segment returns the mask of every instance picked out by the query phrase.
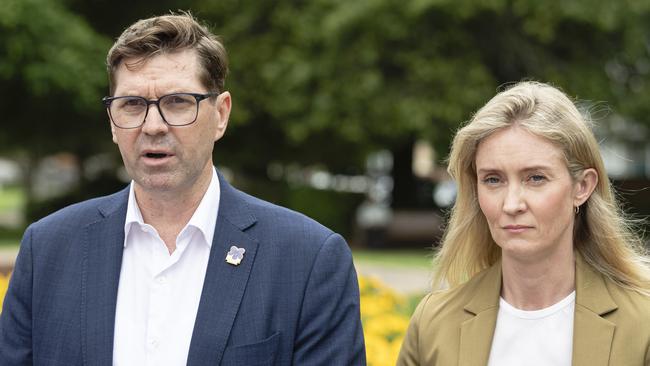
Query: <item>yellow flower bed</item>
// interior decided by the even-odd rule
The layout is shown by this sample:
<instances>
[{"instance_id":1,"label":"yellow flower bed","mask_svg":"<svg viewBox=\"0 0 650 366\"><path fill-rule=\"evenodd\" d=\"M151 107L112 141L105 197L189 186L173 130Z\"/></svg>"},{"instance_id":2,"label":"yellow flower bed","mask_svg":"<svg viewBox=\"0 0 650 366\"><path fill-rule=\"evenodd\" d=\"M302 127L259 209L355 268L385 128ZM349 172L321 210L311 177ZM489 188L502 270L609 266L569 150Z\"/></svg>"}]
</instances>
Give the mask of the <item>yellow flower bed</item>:
<instances>
[{"instance_id":1,"label":"yellow flower bed","mask_svg":"<svg viewBox=\"0 0 650 366\"><path fill-rule=\"evenodd\" d=\"M376 279L360 276L359 282L361 297L361 315L363 324L368 366L395 365L400 348L409 320L411 311L408 299L399 295ZM0 275L0 310L8 287L9 275Z\"/></svg>"},{"instance_id":2,"label":"yellow flower bed","mask_svg":"<svg viewBox=\"0 0 650 366\"><path fill-rule=\"evenodd\" d=\"M4 275L0 274L0 313L2 310L2 306L3 302L8 286L10 275Z\"/></svg>"},{"instance_id":3,"label":"yellow flower bed","mask_svg":"<svg viewBox=\"0 0 650 366\"><path fill-rule=\"evenodd\" d=\"M361 300L361 316L363 325L368 366L380 366L387 365L394 366L413 310L408 298L399 295L376 279L360 276L359 281Z\"/></svg>"}]
</instances>

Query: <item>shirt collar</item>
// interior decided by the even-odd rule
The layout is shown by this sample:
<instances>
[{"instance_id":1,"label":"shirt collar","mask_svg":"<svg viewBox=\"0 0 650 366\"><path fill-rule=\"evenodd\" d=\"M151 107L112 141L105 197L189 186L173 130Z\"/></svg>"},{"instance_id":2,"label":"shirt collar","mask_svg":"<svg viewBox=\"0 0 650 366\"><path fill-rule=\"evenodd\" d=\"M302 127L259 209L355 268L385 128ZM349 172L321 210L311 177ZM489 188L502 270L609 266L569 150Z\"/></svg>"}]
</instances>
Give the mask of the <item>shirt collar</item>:
<instances>
[{"instance_id":1,"label":"shirt collar","mask_svg":"<svg viewBox=\"0 0 650 366\"><path fill-rule=\"evenodd\" d=\"M219 179L214 167L211 181L206 191L197 208L184 229L191 226L198 229L202 234L207 245L211 248L217 218L220 199L220 188ZM134 182L132 181L130 185L124 230L125 236L124 246L127 246L127 239L132 226L136 224L141 226L145 224L134 193Z\"/></svg>"},{"instance_id":2,"label":"shirt collar","mask_svg":"<svg viewBox=\"0 0 650 366\"><path fill-rule=\"evenodd\" d=\"M215 169L213 166L213 173L211 181L205 194L196 210L186 226L193 226L201 231L208 246L211 247L213 239L216 222L218 215L218 211L220 199L220 188L219 179Z\"/></svg>"}]
</instances>

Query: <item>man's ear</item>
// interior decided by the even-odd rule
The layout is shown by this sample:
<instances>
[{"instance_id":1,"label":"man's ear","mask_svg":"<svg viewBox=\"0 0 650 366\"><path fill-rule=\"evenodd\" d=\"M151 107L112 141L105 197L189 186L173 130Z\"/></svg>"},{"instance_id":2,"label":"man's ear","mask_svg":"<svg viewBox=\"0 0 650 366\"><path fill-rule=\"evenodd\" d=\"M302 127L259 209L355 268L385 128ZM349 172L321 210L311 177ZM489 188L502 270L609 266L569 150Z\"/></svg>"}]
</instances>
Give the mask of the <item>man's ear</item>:
<instances>
[{"instance_id":1,"label":"man's ear","mask_svg":"<svg viewBox=\"0 0 650 366\"><path fill-rule=\"evenodd\" d=\"M588 168L581 172L578 178L575 186L574 197L574 206L579 206L586 202L593 192L598 182L598 174L596 170L592 168Z\"/></svg>"},{"instance_id":2,"label":"man's ear","mask_svg":"<svg viewBox=\"0 0 650 366\"><path fill-rule=\"evenodd\" d=\"M117 142L116 129L110 118L110 115L108 115L108 118L109 124L111 131L112 136L112 140L115 144L119 143ZM107 113L108 114L108 110Z\"/></svg>"},{"instance_id":3,"label":"man's ear","mask_svg":"<svg viewBox=\"0 0 650 366\"><path fill-rule=\"evenodd\" d=\"M227 91L225 91L217 97L216 107L217 115L217 127L215 133L214 140L215 142L221 138L224 134L227 127L232 106L231 94Z\"/></svg>"}]
</instances>

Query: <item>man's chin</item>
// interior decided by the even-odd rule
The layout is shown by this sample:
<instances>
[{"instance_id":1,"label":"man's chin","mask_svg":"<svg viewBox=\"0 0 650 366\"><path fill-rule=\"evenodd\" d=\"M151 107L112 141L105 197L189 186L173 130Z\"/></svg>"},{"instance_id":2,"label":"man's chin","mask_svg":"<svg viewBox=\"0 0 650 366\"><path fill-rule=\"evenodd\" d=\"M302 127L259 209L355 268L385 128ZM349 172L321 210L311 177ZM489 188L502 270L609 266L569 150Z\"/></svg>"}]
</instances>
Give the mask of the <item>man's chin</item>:
<instances>
[{"instance_id":1,"label":"man's chin","mask_svg":"<svg viewBox=\"0 0 650 366\"><path fill-rule=\"evenodd\" d=\"M169 174L150 174L148 175L139 177L133 179L136 185L136 189L148 192L155 193L155 192L162 193L169 192L177 190L179 185L177 181L174 177Z\"/></svg>"}]
</instances>

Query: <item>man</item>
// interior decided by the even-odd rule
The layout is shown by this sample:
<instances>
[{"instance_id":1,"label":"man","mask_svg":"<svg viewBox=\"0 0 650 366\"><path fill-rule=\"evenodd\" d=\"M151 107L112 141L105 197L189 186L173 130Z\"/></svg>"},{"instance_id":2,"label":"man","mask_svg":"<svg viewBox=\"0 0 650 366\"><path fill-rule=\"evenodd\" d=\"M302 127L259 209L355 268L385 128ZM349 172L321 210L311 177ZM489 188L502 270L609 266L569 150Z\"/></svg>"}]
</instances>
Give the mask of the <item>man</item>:
<instances>
[{"instance_id":1,"label":"man","mask_svg":"<svg viewBox=\"0 0 650 366\"><path fill-rule=\"evenodd\" d=\"M118 146L126 168L133 180L128 188L113 195L72 205L31 225L25 233L0 320L0 365L364 365L365 357L359 311L358 286L350 252L343 238L304 216L254 198L232 188L212 165L213 144L224 135L231 108L231 95L223 89L227 67L226 52L219 40L187 14L157 17L136 22L123 33L108 54L107 61L112 97L104 98L110 120L113 140Z\"/></svg>"}]
</instances>

